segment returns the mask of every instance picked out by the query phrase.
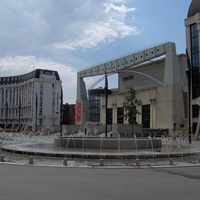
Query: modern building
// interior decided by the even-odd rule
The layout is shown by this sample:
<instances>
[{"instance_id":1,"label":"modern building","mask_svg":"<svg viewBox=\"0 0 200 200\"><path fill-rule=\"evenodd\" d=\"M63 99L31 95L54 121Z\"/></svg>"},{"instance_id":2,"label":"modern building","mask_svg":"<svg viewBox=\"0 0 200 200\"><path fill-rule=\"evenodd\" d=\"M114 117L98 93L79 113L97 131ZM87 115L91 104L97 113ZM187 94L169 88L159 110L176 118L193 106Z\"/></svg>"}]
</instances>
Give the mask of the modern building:
<instances>
[{"instance_id":1,"label":"modern building","mask_svg":"<svg viewBox=\"0 0 200 200\"><path fill-rule=\"evenodd\" d=\"M3 128L9 128L21 130L31 130L35 131L44 130L49 130L56 131L60 130L60 115L61 107L60 109L62 95L61 88L61 81L59 75L57 71L46 70L40 69L35 70L26 74L16 76L0 77L0 126Z\"/></svg>"},{"instance_id":2,"label":"modern building","mask_svg":"<svg viewBox=\"0 0 200 200\"><path fill-rule=\"evenodd\" d=\"M200 129L200 117L199 113L200 105L200 1L198 0L192 0L188 12L186 20L185 18L186 36L186 43L188 55L188 63L189 69L187 70L191 73L189 73L189 81L191 86L190 90L191 104L191 120L192 132L197 134L198 136Z\"/></svg>"},{"instance_id":3,"label":"modern building","mask_svg":"<svg viewBox=\"0 0 200 200\"><path fill-rule=\"evenodd\" d=\"M137 123L142 124L143 128L160 129L166 129L173 130L174 126L181 131L185 131L187 125L187 89L187 77L186 79L187 60L185 55L177 55L176 50L176 45L172 42L167 42L162 44L113 60L78 72L77 77L77 91L76 114L76 125L83 125L89 122L97 122L102 124L106 124L106 119L105 115L106 103L105 93L103 88L98 88L87 91L85 84L84 79L88 77L101 75L105 76L105 74L109 76L108 83L109 91L107 105L107 122L111 124L128 123L121 117L124 113L123 107L124 99L124 95L127 87L132 86L137 92L137 97L142 103L138 108L141 114L137 116ZM118 78L118 85L117 89L109 88L109 81L112 74L117 74Z\"/></svg>"}]
</instances>

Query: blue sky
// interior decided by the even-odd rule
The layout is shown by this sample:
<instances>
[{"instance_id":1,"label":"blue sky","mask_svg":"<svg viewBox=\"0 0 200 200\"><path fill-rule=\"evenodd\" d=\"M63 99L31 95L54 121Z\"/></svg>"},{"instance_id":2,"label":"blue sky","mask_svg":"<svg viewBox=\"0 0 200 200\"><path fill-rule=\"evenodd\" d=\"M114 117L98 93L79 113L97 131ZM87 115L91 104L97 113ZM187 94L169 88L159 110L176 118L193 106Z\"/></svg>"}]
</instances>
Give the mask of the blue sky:
<instances>
[{"instance_id":1,"label":"blue sky","mask_svg":"<svg viewBox=\"0 0 200 200\"><path fill-rule=\"evenodd\" d=\"M0 0L0 38L0 76L7 76L18 75L29 72L37 68L53 69L58 71L63 82L64 99L64 103L75 103L76 99L76 75L78 71L117 57L167 41L171 41L176 43L177 53L185 53L186 42L185 41L185 31L184 20L187 16L188 8L192 0L80 0L76 1L70 0L43 0L39 1L31 0L23 0L19 1L13 0ZM90 85L96 80L88 79L86 85ZM109 83L112 87L112 78Z\"/></svg>"}]
</instances>

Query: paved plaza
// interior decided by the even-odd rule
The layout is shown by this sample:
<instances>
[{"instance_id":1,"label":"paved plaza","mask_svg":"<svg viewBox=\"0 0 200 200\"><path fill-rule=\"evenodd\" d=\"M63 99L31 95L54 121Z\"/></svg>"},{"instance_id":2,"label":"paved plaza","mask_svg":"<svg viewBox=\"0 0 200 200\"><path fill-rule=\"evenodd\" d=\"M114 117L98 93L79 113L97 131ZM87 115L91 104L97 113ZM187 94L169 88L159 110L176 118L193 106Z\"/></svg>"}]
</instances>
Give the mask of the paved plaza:
<instances>
[{"instance_id":1,"label":"paved plaza","mask_svg":"<svg viewBox=\"0 0 200 200\"><path fill-rule=\"evenodd\" d=\"M26 166L9 164L0 164L0 200L20 200L24 199L33 200L53 200L57 199L62 200L70 199L75 200L128 200L132 199L149 200L149 199L156 200L186 200L190 199L195 200L199 200L200 192L199 188L200 178L200 166L190 167L150 168L136 169L130 169L118 168L114 169L100 168L74 168L56 167Z\"/></svg>"}]
</instances>

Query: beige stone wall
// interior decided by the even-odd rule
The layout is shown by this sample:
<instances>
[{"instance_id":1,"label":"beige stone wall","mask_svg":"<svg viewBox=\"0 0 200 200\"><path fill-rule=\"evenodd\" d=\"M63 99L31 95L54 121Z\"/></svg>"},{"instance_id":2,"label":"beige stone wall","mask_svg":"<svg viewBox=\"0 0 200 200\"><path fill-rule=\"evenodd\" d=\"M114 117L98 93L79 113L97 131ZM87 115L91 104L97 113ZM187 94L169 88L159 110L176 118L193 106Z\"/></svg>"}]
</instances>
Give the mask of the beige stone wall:
<instances>
[{"instance_id":1,"label":"beige stone wall","mask_svg":"<svg viewBox=\"0 0 200 200\"><path fill-rule=\"evenodd\" d=\"M142 105L150 105L150 114L151 118L150 122L150 128L167 128L172 129L173 127L173 123L176 123L178 127L179 126L181 122L181 120L185 117L185 113L183 93L182 86L176 86L170 85L172 86L162 86L155 88L154 88L138 91L138 99L142 101ZM109 96L108 104L108 108L112 108L113 110L113 124L117 123L117 107L121 107L123 106L124 98L124 94L122 93L118 94ZM101 122L105 123L105 112L104 99L102 96ZM137 117L137 121L140 125L142 121L142 115L138 115ZM141 113L141 107L143 106L139 106L138 109Z\"/></svg>"}]
</instances>

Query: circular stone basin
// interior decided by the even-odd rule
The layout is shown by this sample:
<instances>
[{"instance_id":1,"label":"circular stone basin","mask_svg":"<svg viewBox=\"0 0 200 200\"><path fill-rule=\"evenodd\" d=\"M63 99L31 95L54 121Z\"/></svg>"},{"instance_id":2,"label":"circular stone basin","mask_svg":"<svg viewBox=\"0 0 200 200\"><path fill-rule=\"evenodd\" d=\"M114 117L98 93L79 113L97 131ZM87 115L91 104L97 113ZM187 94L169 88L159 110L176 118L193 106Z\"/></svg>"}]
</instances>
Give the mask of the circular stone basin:
<instances>
[{"instance_id":1,"label":"circular stone basin","mask_svg":"<svg viewBox=\"0 0 200 200\"><path fill-rule=\"evenodd\" d=\"M57 138L54 138L54 147L75 148L79 148L98 149L146 149L150 149L161 148L161 138L114 138L108 137L110 138L102 137L61 137Z\"/></svg>"}]
</instances>

